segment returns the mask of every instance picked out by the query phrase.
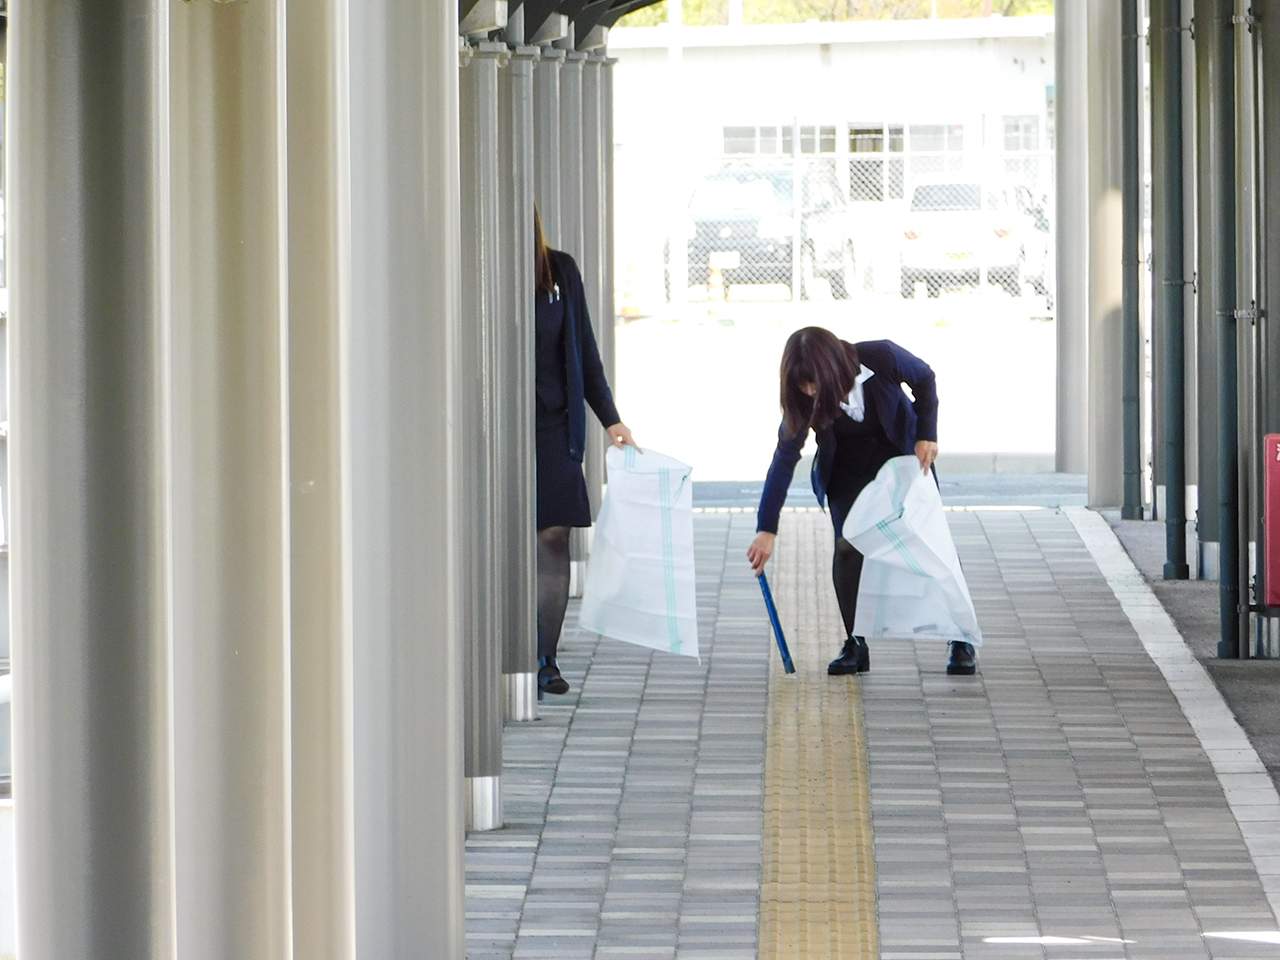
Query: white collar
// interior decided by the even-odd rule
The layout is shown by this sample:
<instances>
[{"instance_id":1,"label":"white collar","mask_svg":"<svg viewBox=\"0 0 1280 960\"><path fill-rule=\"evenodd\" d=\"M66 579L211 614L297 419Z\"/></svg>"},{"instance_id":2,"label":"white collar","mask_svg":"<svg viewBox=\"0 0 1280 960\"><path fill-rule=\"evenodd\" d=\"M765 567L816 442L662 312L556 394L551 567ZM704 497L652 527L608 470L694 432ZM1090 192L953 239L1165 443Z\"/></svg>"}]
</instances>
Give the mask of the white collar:
<instances>
[{"instance_id":1,"label":"white collar","mask_svg":"<svg viewBox=\"0 0 1280 960\"><path fill-rule=\"evenodd\" d=\"M874 371L862 364L861 370L855 381L854 385L845 402L840 403L841 408L852 419L858 422L862 422L865 415L865 403L863 387L864 382L874 376Z\"/></svg>"}]
</instances>

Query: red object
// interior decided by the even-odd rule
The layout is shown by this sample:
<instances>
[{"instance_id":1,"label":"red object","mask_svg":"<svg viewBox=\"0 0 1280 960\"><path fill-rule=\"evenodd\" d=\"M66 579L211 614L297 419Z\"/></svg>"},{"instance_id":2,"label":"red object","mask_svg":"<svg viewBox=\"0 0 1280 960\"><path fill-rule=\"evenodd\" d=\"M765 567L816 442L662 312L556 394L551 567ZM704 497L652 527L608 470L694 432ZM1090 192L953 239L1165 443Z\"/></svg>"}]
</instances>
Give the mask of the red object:
<instances>
[{"instance_id":1,"label":"red object","mask_svg":"<svg viewBox=\"0 0 1280 960\"><path fill-rule=\"evenodd\" d=\"M1280 606L1280 434L1267 434L1264 439L1264 462L1265 604L1271 607Z\"/></svg>"}]
</instances>

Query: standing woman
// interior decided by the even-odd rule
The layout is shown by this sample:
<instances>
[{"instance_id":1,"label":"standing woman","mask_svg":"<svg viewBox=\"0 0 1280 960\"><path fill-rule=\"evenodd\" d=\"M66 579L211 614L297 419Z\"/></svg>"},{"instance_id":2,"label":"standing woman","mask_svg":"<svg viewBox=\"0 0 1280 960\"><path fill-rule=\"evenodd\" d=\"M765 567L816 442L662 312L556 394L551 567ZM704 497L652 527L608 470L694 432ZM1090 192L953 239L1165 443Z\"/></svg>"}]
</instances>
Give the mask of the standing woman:
<instances>
[{"instance_id":1,"label":"standing woman","mask_svg":"<svg viewBox=\"0 0 1280 960\"><path fill-rule=\"evenodd\" d=\"M590 321L581 274L571 255L548 248L539 216L535 210L536 304L535 312L536 392L536 493L539 691L564 695L569 689L556 664L556 653L569 596L570 580L569 534L572 527L591 527L590 508L582 468L586 436L586 404L590 405L615 446L635 445L630 430L620 421L602 365Z\"/></svg>"},{"instance_id":2,"label":"standing woman","mask_svg":"<svg viewBox=\"0 0 1280 960\"><path fill-rule=\"evenodd\" d=\"M913 453L927 472L937 457L937 401L934 371L922 360L889 340L846 343L824 328L810 327L795 331L784 348L780 374L783 417L777 447L766 480L758 512L758 532L747 553L754 572L761 572L773 552L781 509L810 428L816 433L818 448L810 478L819 503L826 501L836 534L832 577L846 635L841 655L828 665L828 674L865 673L871 666L866 640L853 634L863 556L843 535L844 522L856 498L890 458ZM947 674L973 675L976 670L973 645L965 642L952 642ZM908 385L915 400L909 400L901 386Z\"/></svg>"}]
</instances>

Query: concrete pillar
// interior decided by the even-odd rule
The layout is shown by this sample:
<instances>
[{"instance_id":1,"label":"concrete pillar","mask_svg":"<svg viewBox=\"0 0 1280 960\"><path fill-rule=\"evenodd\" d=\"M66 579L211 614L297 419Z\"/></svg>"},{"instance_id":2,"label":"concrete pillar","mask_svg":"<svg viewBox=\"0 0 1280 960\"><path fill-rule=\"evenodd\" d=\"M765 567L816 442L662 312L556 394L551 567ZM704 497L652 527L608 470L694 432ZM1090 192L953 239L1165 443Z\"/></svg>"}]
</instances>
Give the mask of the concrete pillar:
<instances>
[{"instance_id":1,"label":"concrete pillar","mask_svg":"<svg viewBox=\"0 0 1280 960\"><path fill-rule=\"evenodd\" d=\"M166 363L165 141L168 5L131 0L90 4L52 0L12 7L7 100L11 150L7 174L12 426L10 444L12 579L13 752L15 793L21 811L15 825L19 954L25 959L172 957L171 706L165 481Z\"/></svg>"},{"instance_id":2,"label":"concrete pillar","mask_svg":"<svg viewBox=\"0 0 1280 960\"><path fill-rule=\"evenodd\" d=\"M248 955L269 960L290 956L291 931L289 646L288 429L284 0L250 4L178 4L171 6L170 64L172 328L170 336L171 464L169 483L173 652L176 949L184 960Z\"/></svg>"},{"instance_id":3,"label":"concrete pillar","mask_svg":"<svg viewBox=\"0 0 1280 960\"><path fill-rule=\"evenodd\" d=\"M1059 0L1055 5L1055 66L1056 224L1057 386L1056 469L1061 472L1087 473L1089 461L1088 350L1089 251L1088 48L1088 0Z\"/></svg>"},{"instance_id":4,"label":"concrete pillar","mask_svg":"<svg viewBox=\"0 0 1280 960\"><path fill-rule=\"evenodd\" d=\"M351 336L350 155L347 142L349 109L340 60L331 54L349 42L341 3L289 0L288 62L288 341L290 590L292 758L293 955L319 960L350 960L354 955L353 819L352 792L351 602L347 588L351 561L350 496L345 368L347 340Z\"/></svg>"},{"instance_id":5,"label":"concrete pillar","mask_svg":"<svg viewBox=\"0 0 1280 960\"><path fill-rule=\"evenodd\" d=\"M467 49L461 71L460 104L461 108L462 318L454 353L453 381L456 401L454 435L456 489L465 494L457 500L457 541L462 551L460 622L465 650L466 695L465 764L468 794L467 821L469 830L492 830L502 825L501 793L503 694L502 682L504 595L498 551L506 510L498 505L497 458L502 451L497 444L500 281L498 139L498 76L500 60L507 57L506 45L484 42Z\"/></svg>"},{"instance_id":6,"label":"concrete pillar","mask_svg":"<svg viewBox=\"0 0 1280 960\"><path fill-rule=\"evenodd\" d=\"M498 386L502 394L501 407L508 432L499 449L507 451L500 461L503 471L499 486L509 505L499 558L507 565L502 575L508 588L503 667L508 720L529 721L537 719L537 696L534 381L535 372L533 243L534 161L533 77L538 55L537 47L517 46L499 76L499 199L501 322Z\"/></svg>"},{"instance_id":7,"label":"concrete pillar","mask_svg":"<svg viewBox=\"0 0 1280 960\"><path fill-rule=\"evenodd\" d=\"M390 960L423 955L458 960L465 956L463 861L464 814L462 673L457 571L461 568L454 515L461 492L454 487L451 422L459 401L450 391L450 355L459 334L460 280L457 6L440 0L369 0L349 22L351 324L347 332L345 404L349 437L343 464L350 478L352 643L355 954L362 960Z\"/></svg>"},{"instance_id":8,"label":"concrete pillar","mask_svg":"<svg viewBox=\"0 0 1280 960\"><path fill-rule=\"evenodd\" d=\"M535 152L535 200L540 214L546 240L553 248L562 248L561 227L561 181L560 92L561 69L565 61L565 51L543 46L534 73L535 96L534 105Z\"/></svg>"},{"instance_id":9,"label":"concrete pillar","mask_svg":"<svg viewBox=\"0 0 1280 960\"><path fill-rule=\"evenodd\" d=\"M1088 323L1088 452L1089 502L1092 507L1119 506L1123 501L1122 359L1122 139L1120 127L1121 39L1119 8L1112 0L1088 0L1088 134L1089 154L1088 177L1089 216Z\"/></svg>"}]
</instances>

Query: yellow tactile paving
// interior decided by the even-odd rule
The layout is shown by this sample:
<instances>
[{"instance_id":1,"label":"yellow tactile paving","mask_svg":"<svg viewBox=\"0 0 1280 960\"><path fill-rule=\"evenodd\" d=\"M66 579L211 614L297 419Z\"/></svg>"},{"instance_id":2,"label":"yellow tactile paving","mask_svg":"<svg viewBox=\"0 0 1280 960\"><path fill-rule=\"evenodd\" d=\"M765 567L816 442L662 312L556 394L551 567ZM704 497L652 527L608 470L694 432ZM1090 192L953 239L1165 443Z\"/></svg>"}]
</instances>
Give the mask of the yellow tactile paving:
<instances>
[{"instance_id":1,"label":"yellow tactile paving","mask_svg":"<svg viewBox=\"0 0 1280 960\"><path fill-rule=\"evenodd\" d=\"M843 632L829 576L833 534L825 513L784 513L770 579L797 672L787 677L775 655L770 670L764 805L764 864L760 908L760 960L852 960L878 957L874 860L864 731L859 680L826 676L826 663L836 652Z\"/></svg>"}]
</instances>

